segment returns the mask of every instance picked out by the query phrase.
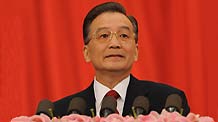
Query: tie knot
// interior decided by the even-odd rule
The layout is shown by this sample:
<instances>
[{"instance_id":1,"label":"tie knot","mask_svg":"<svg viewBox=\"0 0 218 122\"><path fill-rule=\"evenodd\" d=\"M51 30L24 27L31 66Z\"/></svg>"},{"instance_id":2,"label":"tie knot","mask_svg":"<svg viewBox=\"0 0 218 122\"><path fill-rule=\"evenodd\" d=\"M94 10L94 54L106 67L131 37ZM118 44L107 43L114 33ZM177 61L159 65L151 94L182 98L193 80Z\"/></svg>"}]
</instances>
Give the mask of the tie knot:
<instances>
[{"instance_id":1,"label":"tie knot","mask_svg":"<svg viewBox=\"0 0 218 122\"><path fill-rule=\"evenodd\" d=\"M114 90L109 90L111 91L107 92L105 96L111 96L115 98L116 99L117 99L121 96Z\"/></svg>"}]
</instances>

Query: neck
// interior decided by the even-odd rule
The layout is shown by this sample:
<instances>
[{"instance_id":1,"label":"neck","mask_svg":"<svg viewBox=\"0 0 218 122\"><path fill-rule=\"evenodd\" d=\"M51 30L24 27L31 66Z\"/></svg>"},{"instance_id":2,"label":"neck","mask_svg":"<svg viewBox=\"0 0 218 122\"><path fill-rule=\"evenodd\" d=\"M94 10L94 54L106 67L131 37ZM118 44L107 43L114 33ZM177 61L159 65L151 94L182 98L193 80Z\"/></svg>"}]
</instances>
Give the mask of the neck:
<instances>
[{"instance_id":1,"label":"neck","mask_svg":"<svg viewBox=\"0 0 218 122\"><path fill-rule=\"evenodd\" d=\"M109 72L106 73L102 72L101 72L96 72L96 80L106 86L111 89L113 88L120 82L128 76L130 75L130 72L126 73Z\"/></svg>"}]
</instances>

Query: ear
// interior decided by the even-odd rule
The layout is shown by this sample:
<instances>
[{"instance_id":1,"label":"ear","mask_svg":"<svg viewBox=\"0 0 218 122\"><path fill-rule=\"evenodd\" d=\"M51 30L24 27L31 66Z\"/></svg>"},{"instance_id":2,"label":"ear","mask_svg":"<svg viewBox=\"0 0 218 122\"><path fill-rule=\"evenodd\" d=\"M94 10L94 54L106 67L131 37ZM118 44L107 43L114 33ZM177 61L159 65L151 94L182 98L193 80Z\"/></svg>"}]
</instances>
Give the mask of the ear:
<instances>
[{"instance_id":1,"label":"ear","mask_svg":"<svg viewBox=\"0 0 218 122\"><path fill-rule=\"evenodd\" d=\"M88 46L86 44L83 48L83 52L84 58L86 62L90 62L89 51L88 50Z\"/></svg>"},{"instance_id":2,"label":"ear","mask_svg":"<svg viewBox=\"0 0 218 122\"><path fill-rule=\"evenodd\" d=\"M136 46L135 49L135 53L134 60L137 61L138 59L138 50L139 52L138 48L138 44L134 45Z\"/></svg>"}]
</instances>

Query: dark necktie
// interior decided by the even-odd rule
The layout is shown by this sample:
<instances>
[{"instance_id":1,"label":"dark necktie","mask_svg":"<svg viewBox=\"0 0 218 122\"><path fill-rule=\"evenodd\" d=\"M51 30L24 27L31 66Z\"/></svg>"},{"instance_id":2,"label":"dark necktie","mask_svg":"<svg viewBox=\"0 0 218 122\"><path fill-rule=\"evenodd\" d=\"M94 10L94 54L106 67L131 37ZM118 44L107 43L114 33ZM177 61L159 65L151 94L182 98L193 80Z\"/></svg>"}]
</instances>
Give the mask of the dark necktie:
<instances>
[{"instance_id":1,"label":"dark necktie","mask_svg":"<svg viewBox=\"0 0 218 122\"><path fill-rule=\"evenodd\" d=\"M114 90L109 90L111 91L107 92L105 96L111 96L115 98L116 100L121 96ZM116 109L115 113L119 114L118 110Z\"/></svg>"}]
</instances>

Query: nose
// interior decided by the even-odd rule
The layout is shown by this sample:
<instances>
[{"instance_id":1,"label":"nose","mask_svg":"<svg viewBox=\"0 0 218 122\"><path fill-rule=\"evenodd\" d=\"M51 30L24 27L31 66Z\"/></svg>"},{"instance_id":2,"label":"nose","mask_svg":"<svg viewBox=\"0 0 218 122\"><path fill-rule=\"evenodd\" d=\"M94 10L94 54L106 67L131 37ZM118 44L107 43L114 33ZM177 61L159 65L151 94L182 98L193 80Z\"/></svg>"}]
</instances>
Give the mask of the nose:
<instances>
[{"instance_id":1,"label":"nose","mask_svg":"<svg viewBox=\"0 0 218 122\"><path fill-rule=\"evenodd\" d=\"M112 48L121 48L121 44L118 38L116 33L112 33L111 36L110 43L109 47Z\"/></svg>"}]
</instances>

